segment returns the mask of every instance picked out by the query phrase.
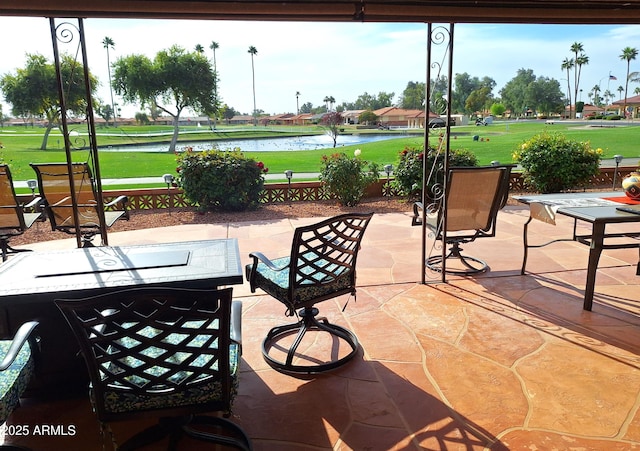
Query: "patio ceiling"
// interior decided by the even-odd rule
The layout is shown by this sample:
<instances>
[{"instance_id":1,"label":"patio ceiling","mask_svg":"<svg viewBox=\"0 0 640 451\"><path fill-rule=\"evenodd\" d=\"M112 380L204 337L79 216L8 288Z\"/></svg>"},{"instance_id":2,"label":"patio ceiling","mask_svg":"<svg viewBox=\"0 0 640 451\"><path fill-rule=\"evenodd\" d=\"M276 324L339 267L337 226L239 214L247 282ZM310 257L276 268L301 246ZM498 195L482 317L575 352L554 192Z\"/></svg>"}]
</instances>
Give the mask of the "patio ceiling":
<instances>
[{"instance_id":1,"label":"patio ceiling","mask_svg":"<svg viewBox=\"0 0 640 451\"><path fill-rule=\"evenodd\" d=\"M407 22L506 23L606 24L631 24L640 23L640 0L516 0L512 1L498 0L300 0L293 1L255 0L222 1L212 0L174 1L158 0L98 0L88 1L66 0L3 0L0 9L0 15L63 17L108 18L153 18L241 20L328 21Z\"/></svg>"}]
</instances>

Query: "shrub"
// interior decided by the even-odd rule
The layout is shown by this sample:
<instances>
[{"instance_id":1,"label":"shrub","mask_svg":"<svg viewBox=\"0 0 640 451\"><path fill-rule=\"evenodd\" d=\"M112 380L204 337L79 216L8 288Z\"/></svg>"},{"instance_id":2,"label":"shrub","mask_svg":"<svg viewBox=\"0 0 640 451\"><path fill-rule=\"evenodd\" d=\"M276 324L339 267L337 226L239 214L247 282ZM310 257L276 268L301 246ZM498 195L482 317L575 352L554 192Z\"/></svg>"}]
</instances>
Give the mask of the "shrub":
<instances>
[{"instance_id":1,"label":"shrub","mask_svg":"<svg viewBox=\"0 0 640 451\"><path fill-rule=\"evenodd\" d=\"M262 163L246 157L241 153L238 147L231 151L222 151L215 149L199 152L195 152L190 149L177 156L178 168L177 184L184 190L185 197L192 202L198 204L199 210L203 211L210 210L241 211L256 208L259 203L259 195L263 188L264 182L262 174L268 171Z\"/></svg>"},{"instance_id":2,"label":"shrub","mask_svg":"<svg viewBox=\"0 0 640 451\"><path fill-rule=\"evenodd\" d=\"M526 184L537 191L544 193L560 192L586 184L590 178L598 174L602 149L592 149L589 142L580 142L569 139L560 133L551 133L543 132L523 142L518 150L513 155L514 161L519 162L523 169L523 177Z\"/></svg>"},{"instance_id":3,"label":"shrub","mask_svg":"<svg viewBox=\"0 0 640 451\"><path fill-rule=\"evenodd\" d=\"M354 206L358 204L364 195L367 186L377 181L379 177L379 168L377 164L372 162L368 162L359 158L360 153L360 149L356 149L354 157L352 158L343 153L335 153L329 156L323 155L321 163L322 166L319 178L325 185L327 190L333 197L337 198L341 205L348 206Z\"/></svg>"},{"instance_id":4,"label":"shrub","mask_svg":"<svg viewBox=\"0 0 640 451\"><path fill-rule=\"evenodd\" d=\"M423 172L423 165L424 153L422 149L407 147L399 153L399 161L394 172L394 181L391 183L396 191L411 198L417 198L421 195ZM477 159L475 155L469 151L464 149L450 149L449 156L449 166L477 166ZM429 193L434 184L439 183L443 183L444 178L442 169L428 182ZM432 168L436 157L437 151L432 148L427 153L427 167ZM438 167L443 168L444 158L444 153L438 154Z\"/></svg>"}]
</instances>

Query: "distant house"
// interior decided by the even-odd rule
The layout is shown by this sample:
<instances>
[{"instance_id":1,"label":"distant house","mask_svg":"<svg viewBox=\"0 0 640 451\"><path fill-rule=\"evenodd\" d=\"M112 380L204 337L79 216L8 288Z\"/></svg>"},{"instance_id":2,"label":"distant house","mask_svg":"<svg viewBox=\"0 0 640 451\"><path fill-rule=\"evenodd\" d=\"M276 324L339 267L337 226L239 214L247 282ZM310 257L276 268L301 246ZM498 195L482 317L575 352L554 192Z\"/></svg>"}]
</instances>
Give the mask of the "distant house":
<instances>
[{"instance_id":1,"label":"distant house","mask_svg":"<svg viewBox=\"0 0 640 451\"><path fill-rule=\"evenodd\" d=\"M425 114L424 110L420 110L414 109L410 110L393 107L387 107L373 111L378 117L379 125L386 127L396 127L419 128L424 128L425 124ZM437 114L430 112L429 119L440 118Z\"/></svg>"},{"instance_id":2,"label":"distant house","mask_svg":"<svg viewBox=\"0 0 640 451\"><path fill-rule=\"evenodd\" d=\"M366 110L346 110L341 113L345 125L349 125L349 124L353 125L359 123L359 118L360 114L364 112Z\"/></svg>"},{"instance_id":3,"label":"distant house","mask_svg":"<svg viewBox=\"0 0 640 451\"><path fill-rule=\"evenodd\" d=\"M232 118L228 120L228 124L231 125L252 124L254 119L253 116L247 115L237 115L232 117Z\"/></svg>"},{"instance_id":4,"label":"distant house","mask_svg":"<svg viewBox=\"0 0 640 451\"><path fill-rule=\"evenodd\" d=\"M631 119L640 117L640 95L629 97L629 98L616 101L611 104L617 109L617 114ZM625 102L627 107L627 111L623 113Z\"/></svg>"},{"instance_id":5,"label":"distant house","mask_svg":"<svg viewBox=\"0 0 640 451\"><path fill-rule=\"evenodd\" d=\"M290 113L285 113L287 114L283 114L265 117L260 117L261 123L267 122L268 124L277 125L290 125L292 119L294 115Z\"/></svg>"}]
</instances>

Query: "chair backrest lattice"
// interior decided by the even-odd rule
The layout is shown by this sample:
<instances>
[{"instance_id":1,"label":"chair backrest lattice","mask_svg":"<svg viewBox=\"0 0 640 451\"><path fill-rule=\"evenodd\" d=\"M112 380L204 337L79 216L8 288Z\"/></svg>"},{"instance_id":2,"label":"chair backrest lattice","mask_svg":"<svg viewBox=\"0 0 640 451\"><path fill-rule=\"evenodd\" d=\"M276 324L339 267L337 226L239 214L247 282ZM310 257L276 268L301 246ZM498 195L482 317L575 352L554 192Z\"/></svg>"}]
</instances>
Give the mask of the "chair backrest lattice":
<instances>
[{"instance_id":1,"label":"chair backrest lattice","mask_svg":"<svg viewBox=\"0 0 640 451\"><path fill-rule=\"evenodd\" d=\"M289 288L303 287L307 288L314 285L325 285L333 283L338 277L350 277L355 285L355 268L357 255L362 237L372 215L355 213L338 216L310 226L297 228L294 234L291 257L291 269L289 275Z\"/></svg>"},{"instance_id":2,"label":"chair backrest lattice","mask_svg":"<svg viewBox=\"0 0 640 451\"><path fill-rule=\"evenodd\" d=\"M231 289L210 290L141 288L121 291L78 300L56 300L57 304L69 323L79 343L88 368L98 416L106 421L113 413L113 407L105 406L105 398L116 396L129 398L133 407L139 399L158 398L158 408L186 409L190 412L207 411L231 411L230 348ZM180 400L189 400L199 389L203 392L219 392L220 396L214 400L208 399L200 405L180 405ZM162 399L166 399L166 405L162 405Z\"/></svg>"},{"instance_id":3,"label":"chair backrest lattice","mask_svg":"<svg viewBox=\"0 0 640 451\"><path fill-rule=\"evenodd\" d=\"M70 229L75 228L75 222L73 209L72 194L67 163L50 163L48 164L31 164L37 175L40 193L47 203L47 209L53 229ZM72 163L73 186L75 190L78 211L78 216L80 223L80 228L100 228L100 220L98 208L99 204L95 193L91 171L88 163Z\"/></svg>"},{"instance_id":4,"label":"chair backrest lattice","mask_svg":"<svg viewBox=\"0 0 640 451\"><path fill-rule=\"evenodd\" d=\"M9 167L2 163L0 166L0 229L11 229L24 230L26 227L23 216L21 214L21 206L17 199L13 185L11 173Z\"/></svg>"}]
</instances>

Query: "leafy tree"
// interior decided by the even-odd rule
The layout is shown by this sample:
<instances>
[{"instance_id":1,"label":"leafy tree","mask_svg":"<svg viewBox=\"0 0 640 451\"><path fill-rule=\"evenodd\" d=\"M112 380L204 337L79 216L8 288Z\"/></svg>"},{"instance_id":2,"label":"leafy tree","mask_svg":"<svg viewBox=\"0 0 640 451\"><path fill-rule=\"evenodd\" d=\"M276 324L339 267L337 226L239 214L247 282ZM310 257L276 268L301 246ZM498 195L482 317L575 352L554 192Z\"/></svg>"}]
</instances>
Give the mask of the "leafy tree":
<instances>
[{"instance_id":1,"label":"leafy tree","mask_svg":"<svg viewBox=\"0 0 640 451\"><path fill-rule=\"evenodd\" d=\"M400 100L400 107L406 109L420 109L424 108L425 102L425 82L417 82L409 81L407 85L402 94Z\"/></svg>"},{"instance_id":2,"label":"leafy tree","mask_svg":"<svg viewBox=\"0 0 640 451\"><path fill-rule=\"evenodd\" d=\"M313 104L310 102L306 102L300 107L299 112L302 113L307 114L312 112L314 107L313 108Z\"/></svg>"},{"instance_id":3,"label":"leafy tree","mask_svg":"<svg viewBox=\"0 0 640 451\"><path fill-rule=\"evenodd\" d=\"M472 92L480 87L480 80L476 77L471 77L467 72L460 74L455 74L454 79L454 89L455 93L451 102L452 111L465 112L470 112L465 108L466 100Z\"/></svg>"},{"instance_id":4,"label":"leafy tree","mask_svg":"<svg viewBox=\"0 0 640 451\"><path fill-rule=\"evenodd\" d=\"M108 125L110 120L113 118L114 112L112 106L107 104L98 103L96 110L97 114L105 120L106 125Z\"/></svg>"},{"instance_id":5,"label":"leafy tree","mask_svg":"<svg viewBox=\"0 0 640 451\"><path fill-rule=\"evenodd\" d=\"M487 107L492 101L491 89L485 86L471 92L467 99L465 103L465 109L470 112L484 111Z\"/></svg>"},{"instance_id":6,"label":"leafy tree","mask_svg":"<svg viewBox=\"0 0 640 451\"><path fill-rule=\"evenodd\" d=\"M143 112L137 112L135 115L136 124L137 123L141 125L148 125L150 121L149 120L148 116Z\"/></svg>"},{"instance_id":7,"label":"leafy tree","mask_svg":"<svg viewBox=\"0 0 640 451\"><path fill-rule=\"evenodd\" d=\"M505 105L501 103L493 103L490 108L490 111L493 116L501 116L505 113L506 109Z\"/></svg>"},{"instance_id":8,"label":"leafy tree","mask_svg":"<svg viewBox=\"0 0 640 451\"><path fill-rule=\"evenodd\" d=\"M111 107L112 115L115 110L112 85L111 68L110 60L109 49L114 49L115 43L110 37L105 37L102 42L104 48L106 49L107 53L108 78L110 93ZM108 121L106 118L105 120L108 126ZM114 120L114 128L115 126L115 119ZM115 118L115 114L114 117Z\"/></svg>"},{"instance_id":9,"label":"leafy tree","mask_svg":"<svg viewBox=\"0 0 640 451\"><path fill-rule=\"evenodd\" d=\"M530 101L530 107L533 107L536 111L548 114L551 113L559 113L564 109L563 96L559 83L557 80L546 77L538 77L535 81L531 82L527 88L527 97Z\"/></svg>"},{"instance_id":10,"label":"leafy tree","mask_svg":"<svg viewBox=\"0 0 640 451\"><path fill-rule=\"evenodd\" d=\"M205 56L197 52L189 52L178 46L173 46L169 49L160 51L152 61L144 55L131 55L119 59L114 65L114 87L117 93L123 96L124 101L130 103L138 101L143 105L150 105L163 111L174 118L174 131L168 152L174 152L179 134L179 119L183 110L188 107L208 115L214 114L218 106L214 97L215 81L215 76ZM170 108L164 104L171 104Z\"/></svg>"},{"instance_id":11,"label":"leafy tree","mask_svg":"<svg viewBox=\"0 0 640 451\"><path fill-rule=\"evenodd\" d=\"M257 55L258 51L257 50L254 46L250 46L248 50L248 52L251 56L252 77L253 95L253 102L254 110L253 108L254 114L254 126L258 125L257 124L257 119L256 112L257 110L256 105L255 82L254 56Z\"/></svg>"},{"instance_id":12,"label":"leafy tree","mask_svg":"<svg viewBox=\"0 0 640 451\"><path fill-rule=\"evenodd\" d=\"M230 119L239 114L234 108L229 106L225 103L221 109L221 114L223 119L227 120L227 124L228 123Z\"/></svg>"},{"instance_id":13,"label":"leafy tree","mask_svg":"<svg viewBox=\"0 0 640 451\"><path fill-rule=\"evenodd\" d=\"M331 112L324 115L320 123L325 127L325 132L332 138L333 142L333 147L335 148L337 144L337 138L339 134L340 128L343 123L343 119L342 115L338 112Z\"/></svg>"},{"instance_id":14,"label":"leafy tree","mask_svg":"<svg viewBox=\"0 0 640 451\"><path fill-rule=\"evenodd\" d=\"M47 60L44 56L36 54L27 54L27 61L25 67L18 69L15 74L5 74L0 81L0 87L4 94L6 101L12 104L12 111L14 115L22 117L45 117L47 121L40 150L46 150L49 136L52 128L61 126L59 96L55 65ZM69 55L63 54L60 58L60 66L67 109L74 114L82 116L86 114L87 102L83 78L83 68L76 60ZM95 77L89 73L91 89L93 94L98 83Z\"/></svg>"},{"instance_id":15,"label":"leafy tree","mask_svg":"<svg viewBox=\"0 0 640 451\"><path fill-rule=\"evenodd\" d=\"M515 114L519 114L525 111L530 105L533 100L529 96L531 93L527 91L529 84L535 81L536 77L531 69L526 69L522 68L517 71L517 75L507 83L505 85L500 92L503 104Z\"/></svg>"},{"instance_id":16,"label":"leafy tree","mask_svg":"<svg viewBox=\"0 0 640 451\"><path fill-rule=\"evenodd\" d=\"M619 59L627 61L627 69L625 81L625 90L624 88L625 95L625 99L623 107L623 113L626 114L627 103L626 102L627 98L629 78L630 72L630 64L631 60L635 60L638 54L638 49L630 47L625 47L622 52Z\"/></svg>"},{"instance_id":17,"label":"leafy tree","mask_svg":"<svg viewBox=\"0 0 640 451\"><path fill-rule=\"evenodd\" d=\"M392 101L395 93L380 92L376 95L372 95L366 92L358 97L355 102L351 106L354 108L349 108L347 109L366 110L376 110L381 108L388 107L392 105Z\"/></svg>"},{"instance_id":18,"label":"leafy tree","mask_svg":"<svg viewBox=\"0 0 640 451\"><path fill-rule=\"evenodd\" d=\"M378 121L378 117L374 112L370 110L366 110L360 114L358 118L359 122L360 123L365 124L369 124L374 123Z\"/></svg>"}]
</instances>

